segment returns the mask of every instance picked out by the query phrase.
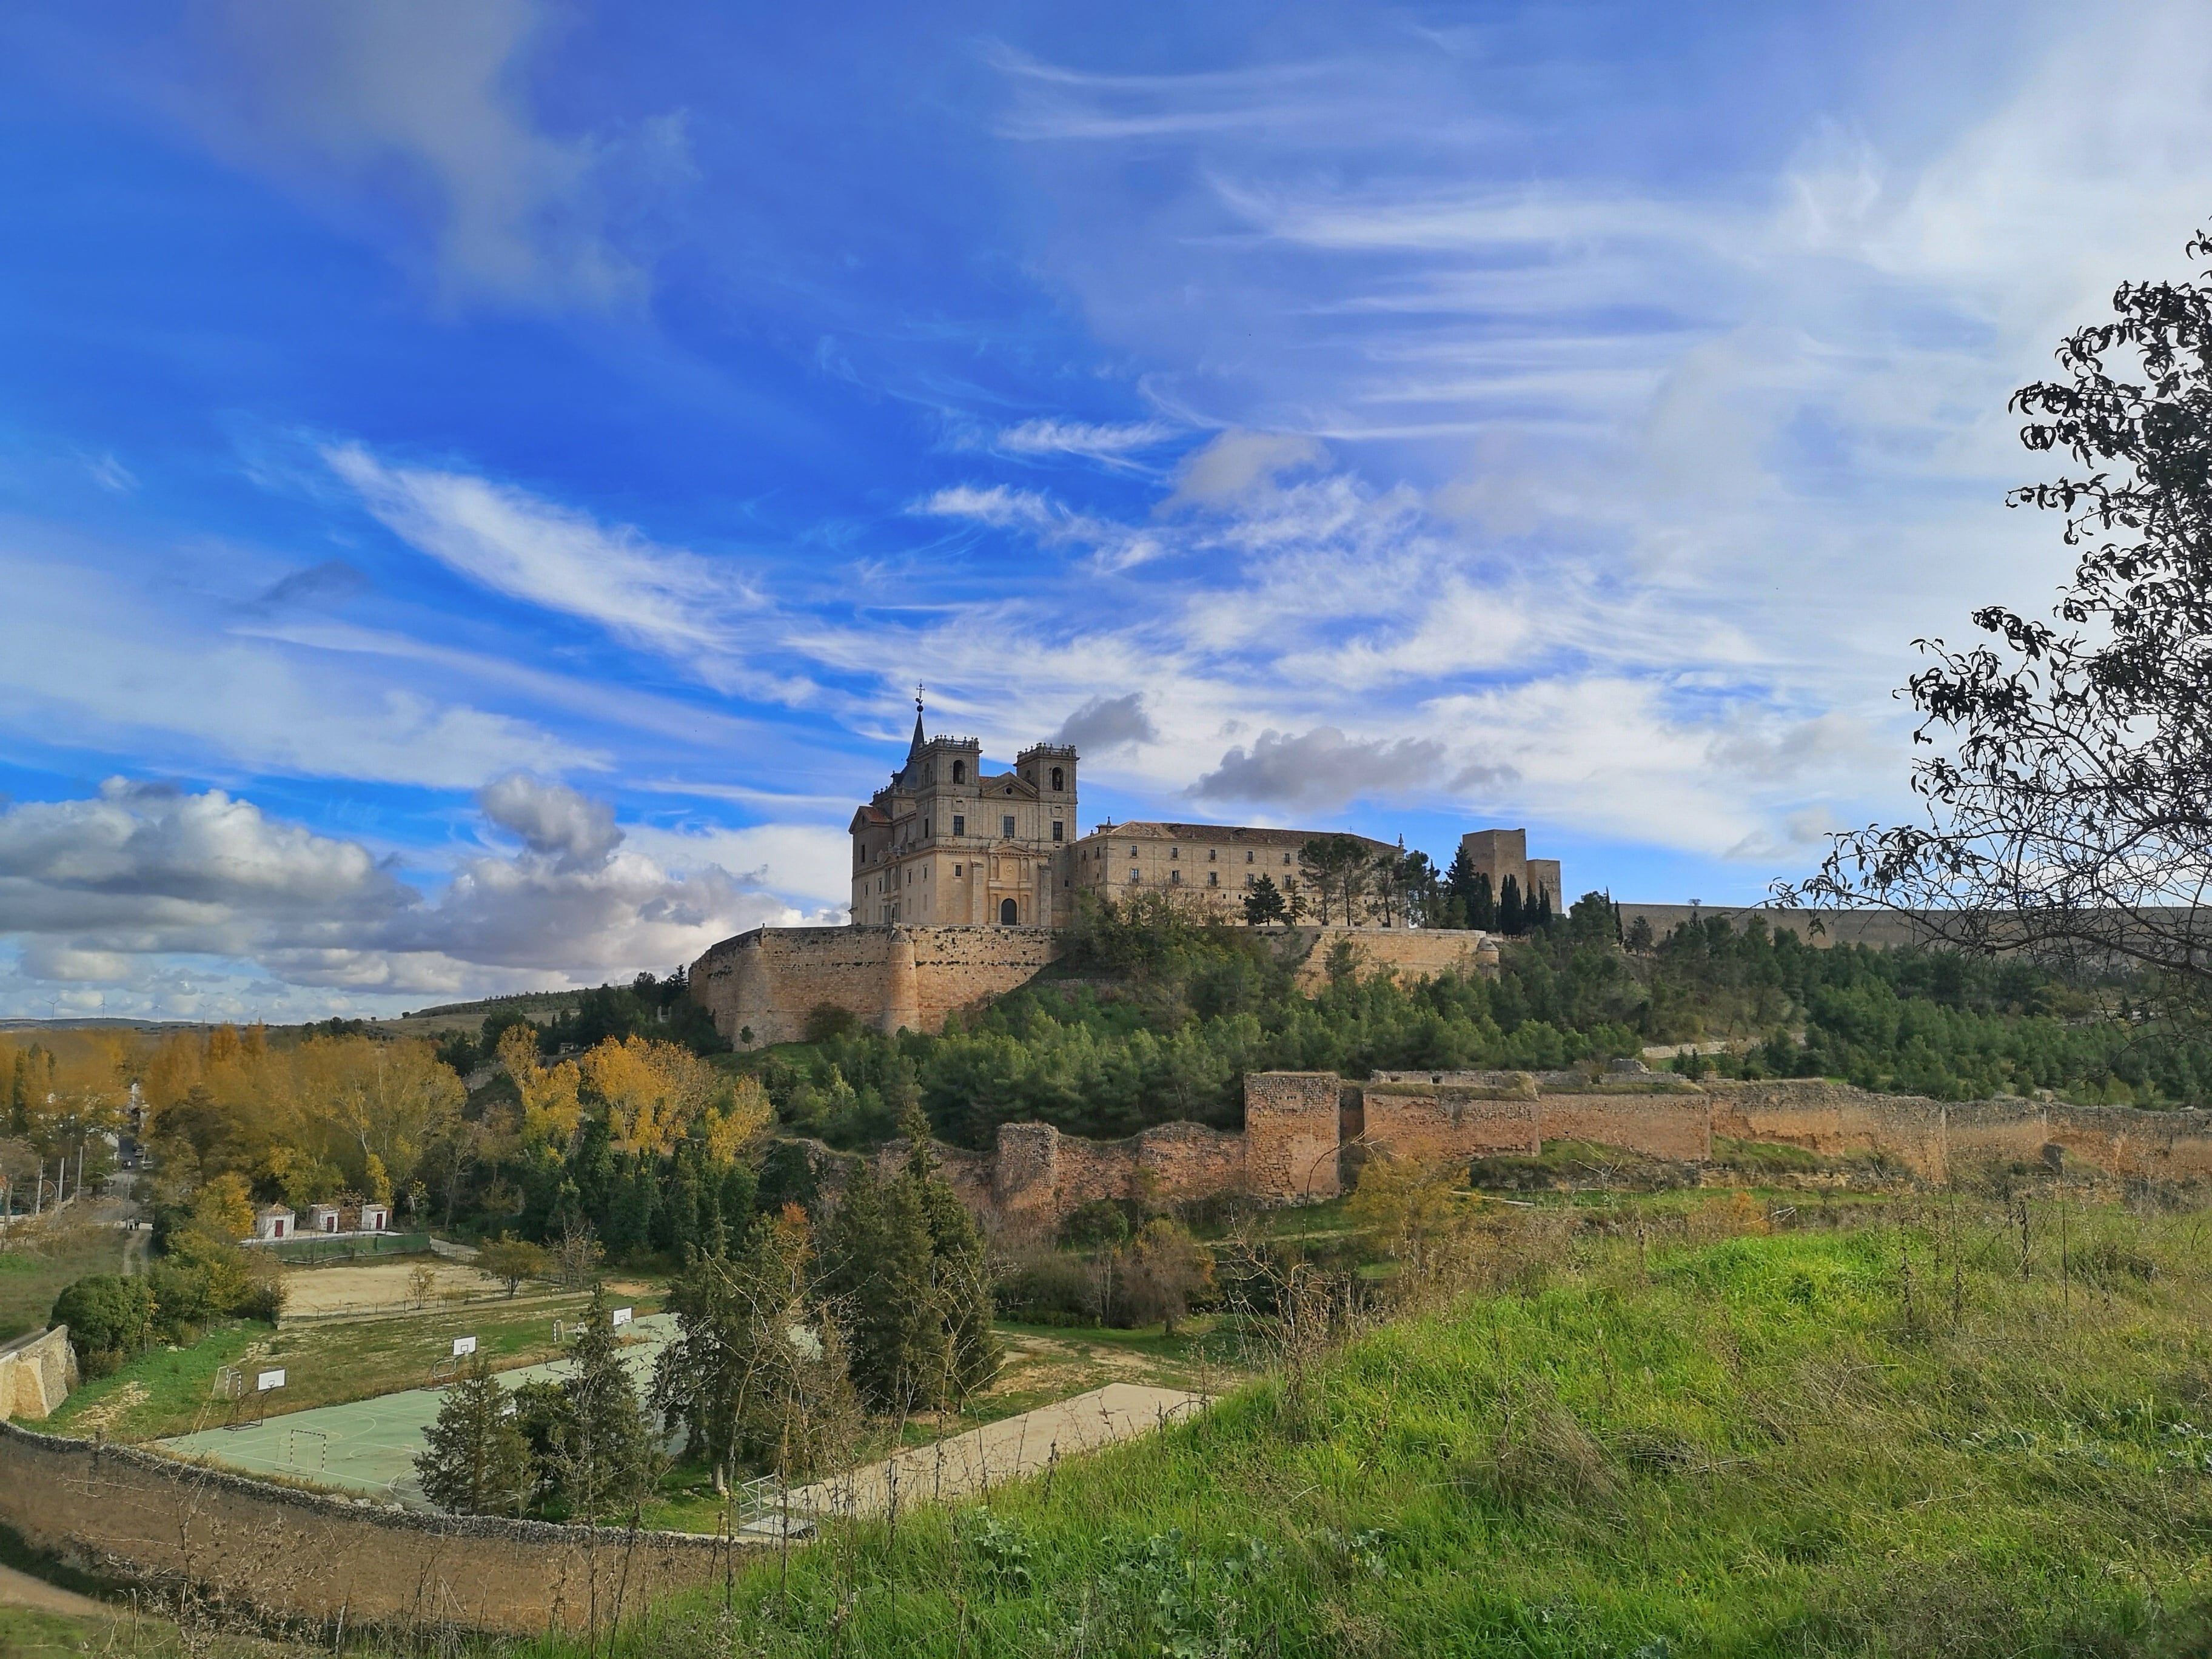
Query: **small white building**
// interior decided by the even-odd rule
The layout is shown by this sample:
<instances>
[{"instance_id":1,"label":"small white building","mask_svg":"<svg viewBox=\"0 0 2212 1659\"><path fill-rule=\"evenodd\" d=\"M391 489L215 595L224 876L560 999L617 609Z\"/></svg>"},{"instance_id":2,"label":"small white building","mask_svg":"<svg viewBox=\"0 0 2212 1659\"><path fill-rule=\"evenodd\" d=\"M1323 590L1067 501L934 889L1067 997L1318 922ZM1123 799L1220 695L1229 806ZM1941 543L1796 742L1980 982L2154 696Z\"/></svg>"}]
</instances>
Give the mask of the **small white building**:
<instances>
[{"instance_id":1,"label":"small white building","mask_svg":"<svg viewBox=\"0 0 2212 1659\"><path fill-rule=\"evenodd\" d=\"M362 1206L359 1223L360 1230L366 1232L379 1232L389 1231L391 1227L391 1211L388 1203L368 1202Z\"/></svg>"},{"instance_id":2,"label":"small white building","mask_svg":"<svg viewBox=\"0 0 2212 1659\"><path fill-rule=\"evenodd\" d=\"M258 1240L282 1239L295 1236L295 1213L291 1210L280 1205L270 1205L256 1212L253 1237Z\"/></svg>"},{"instance_id":3,"label":"small white building","mask_svg":"<svg viewBox=\"0 0 2212 1659\"><path fill-rule=\"evenodd\" d=\"M316 1204L309 1207L307 1226L309 1232L323 1234L336 1234L342 1230L342 1212L339 1206L332 1204Z\"/></svg>"}]
</instances>

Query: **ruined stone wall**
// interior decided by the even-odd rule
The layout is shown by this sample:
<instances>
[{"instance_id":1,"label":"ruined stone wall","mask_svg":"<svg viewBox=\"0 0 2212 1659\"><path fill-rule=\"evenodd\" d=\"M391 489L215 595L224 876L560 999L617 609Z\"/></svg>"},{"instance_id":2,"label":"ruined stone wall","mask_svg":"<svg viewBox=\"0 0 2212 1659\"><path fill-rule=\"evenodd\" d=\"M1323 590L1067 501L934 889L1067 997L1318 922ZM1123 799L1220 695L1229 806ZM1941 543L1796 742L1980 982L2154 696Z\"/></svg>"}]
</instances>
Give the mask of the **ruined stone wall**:
<instances>
[{"instance_id":1,"label":"ruined stone wall","mask_svg":"<svg viewBox=\"0 0 2212 1659\"><path fill-rule=\"evenodd\" d=\"M0 1419L42 1420L58 1407L78 1381L78 1369L65 1326L58 1326L0 1345Z\"/></svg>"},{"instance_id":2,"label":"ruined stone wall","mask_svg":"<svg viewBox=\"0 0 2212 1659\"><path fill-rule=\"evenodd\" d=\"M142 1450L53 1437L0 1423L0 1521L38 1550L98 1575L165 1590L189 1585L225 1603L296 1620L421 1632L447 1626L509 1634L607 1627L641 1611L650 1598L720 1581L733 1562L732 1547L710 1537L418 1514L271 1486Z\"/></svg>"},{"instance_id":3,"label":"ruined stone wall","mask_svg":"<svg viewBox=\"0 0 2212 1659\"><path fill-rule=\"evenodd\" d=\"M1938 1181L1944 1176L1943 1115L1941 1103L1915 1097L1882 1096L1815 1079L1757 1082L1707 1079L1702 1086L1712 1103L1712 1133L1723 1136L1800 1146L1824 1156L1843 1157L1878 1152L1898 1159L1922 1177Z\"/></svg>"},{"instance_id":4,"label":"ruined stone wall","mask_svg":"<svg viewBox=\"0 0 2212 1659\"><path fill-rule=\"evenodd\" d=\"M757 929L711 946L690 971L693 995L709 1011L720 1032L741 1046L744 1031L752 1031L752 1046L800 1040L812 1010L825 1004L847 1010L864 1024L889 1033L904 1028L933 1033L942 1029L947 1016L1017 988L1056 957L1062 939L1047 928L895 926Z\"/></svg>"},{"instance_id":5,"label":"ruined stone wall","mask_svg":"<svg viewBox=\"0 0 2212 1659\"><path fill-rule=\"evenodd\" d=\"M1244 1127L1246 1180L1251 1192L1268 1201L1301 1202L1335 1197L1341 1190L1337 1158L1341 1144L1340 1080L1335 1073L1250 1073L1245 1077Z\"/></svg>"},{"instance_id":6,"label":"ruined stone wall","mask_svg":"<svg viewBox=\"0 0 2212 1659\"><path fill-rule=\"evenodd\" d=\"M1711 1103L1696 1087L1605 1087L1557 1091L1546 1086L1539 1096L1540 1134L1545 1142L1567 1140L1594 1142L1670 1160L1703 1164L1711 1158Z\"/></svg>"},{"instance_id":7,"label":"ruined stone wall","mask_svg":"<svg viewBox=\"0 0 2212 1659\"><path fill-rule=\"evenodd\" d=\"M1540 1151L1540 1105L1535 1079L1526 1073L1387 1073L1361 1088L1364 1145L1392 1157L1425 1161L1462 1161L1486 1156L1535 1156Z\"/></svg>"}]
</instances>

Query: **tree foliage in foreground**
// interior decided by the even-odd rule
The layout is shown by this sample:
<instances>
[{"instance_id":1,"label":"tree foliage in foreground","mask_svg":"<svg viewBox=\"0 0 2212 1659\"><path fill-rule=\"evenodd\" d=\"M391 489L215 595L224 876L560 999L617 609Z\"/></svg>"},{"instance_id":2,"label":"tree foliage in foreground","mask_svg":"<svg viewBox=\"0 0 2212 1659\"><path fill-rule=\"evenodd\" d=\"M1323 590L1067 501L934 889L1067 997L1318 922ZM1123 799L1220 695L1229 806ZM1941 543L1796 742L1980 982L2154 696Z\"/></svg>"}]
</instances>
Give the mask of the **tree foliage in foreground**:
<instances>
[{"instance_id":1,"label":"tree foliage in foreground","mask_svg":"<svg viewBox=\"0 0 2212 1659\"><path fill-rule=\"evenodd\" d=\"M1925 820L1840 836L1819 875L1784 896L1837 905L1874 904L1914 912L1936 934L1967 946L2130 961L2157 971L2199 1000L2212 988L2212 700L2205 695L2212 673L2212 280L2122 284L2113 297L2114 319L2076 329L2057 351L2062 377L2027 386L2014 396L2027 448L2068 456L2075 468L2010 492L2008 503L2058 513L2076 562L2049 623L1994 604L1972 613L1984 642L1962 650L1923 640L1933 661L1906 688L1921 720L1915 738L1936 750L1912 769ZM2188 246L2192 258L2212 257L2212 234L2199 234Z\"/></svg>"},{"instance_id":2,"label":"tree foliage in foreground","mask_svg":"<svg viewBox=\"0 0 2212 1659\"><path fill-rule=\"evenodd\" d=\"M425 1496L443 1510L461 1514L511 1516L520 1514L531 1498L534 1481L531 1449L516 1424L514 1402L483 1356L476 1357L448 1390L434 1422L425 1431L425 1448L414 1462Z\"/></svg>"}]
</instances>

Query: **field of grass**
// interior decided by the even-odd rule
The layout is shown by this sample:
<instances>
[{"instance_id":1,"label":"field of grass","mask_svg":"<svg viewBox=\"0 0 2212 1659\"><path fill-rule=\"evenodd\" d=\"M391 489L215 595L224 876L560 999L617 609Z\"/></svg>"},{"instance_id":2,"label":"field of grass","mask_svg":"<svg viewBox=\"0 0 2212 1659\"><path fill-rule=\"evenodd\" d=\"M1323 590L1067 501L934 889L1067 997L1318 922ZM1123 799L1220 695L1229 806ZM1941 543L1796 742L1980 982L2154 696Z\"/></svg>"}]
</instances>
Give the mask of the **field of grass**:
<instances>
[{"instance_id":1,"label":"field of grass","mask_svg":"<svg viewBox=\"0 0 2212 1659\"><path fill-rule=\"evenodd\" d=\"M189 1349L155 1347L105 1378L81 1386L46 1426L49 1431L130 1441L154 1439L218 1425L225 1408L211 1398L216 1375L225 1364L286 1369L288 1382L268 1402L271 1416L423 1386L433 1362L450 1355L453 1337L473 1334L482 1352L503 1370L552 1359L562 1352L552 1338L554 1319L573 1322L586 1298L577 1296L530 1301L480 1304L461 1310L429 1310L418 1316L283 1328L235 1322L214 1330ZM648 1300L636 1303L640 1313L652 1312L656 1304Z\"/></svg>"},{"instance_id":2,"label":"field of grass","mask_svg":"<svg viewBox=\"0 0 2212 1659\"><path fill-rule=\"evenodd\" d=\"M33 1243L27 1228L18 1237L24 1241L0 1252L0 1341L45 1328L57 1295L71 1282L88 1274L120 1272L124 1259L124 1236L112 1228L85 1226L47 1235Z\"/></svg>"},{"instance_id":3,"label":"field of grass","mask_svg":"<svg viewBox=\"0 0 2212 1659\"><path fill-rule=\"evenodd\" d=\"M2033 1204L2026 1217L1961 1202L1799 1211L1838 1224L1773 1231L1769 1206L1716 1199L1669 1243L1571 1222L1567 1211L1518 1212L1455 1298L1363 1335L1325 1361L1249 1385L1197 1421L994 1493L988 1507L854 1525L740 1579L733 1605L673 1603L628 1639L634 1653L1503 1655L2197 1655L2212 1644L2212 1219Z\"/></svg>"}]
</instances>

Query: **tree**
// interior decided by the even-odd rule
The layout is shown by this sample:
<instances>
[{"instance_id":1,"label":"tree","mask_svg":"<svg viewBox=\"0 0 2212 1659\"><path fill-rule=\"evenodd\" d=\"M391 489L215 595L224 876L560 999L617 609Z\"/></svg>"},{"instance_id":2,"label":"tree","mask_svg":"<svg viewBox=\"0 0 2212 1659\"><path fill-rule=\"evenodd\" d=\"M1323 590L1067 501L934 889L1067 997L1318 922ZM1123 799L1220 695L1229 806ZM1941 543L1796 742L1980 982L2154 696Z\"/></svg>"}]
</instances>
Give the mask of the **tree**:
<instances>
[{"instance_id":1,"label":"tree","mask_svg":"<svg viewBox=\"0 0 2212 1659\"><path fill-rule=\"evenodd\" d=\"M738 1255L716 1251L697 1255L672 1286L670 1305L678 1316L679 1334L659 1362L651 1397L669 1430L684 1429L689 1450L713 1463L717 1490L725 1490L741 1460L763 1462L785 1481L842 1465L858 1433L860 1415L842 1336L813 1293L809 1277L811 1253L805 1213L794 1206L756 1224Z\"/></svg>"},{"instance_id":2,"label":"tree","mask_svg":"<svg viewBox=\"0 0 2212 1659\"><path fill-rule=\"evenodd\" d=\"M1318 836L1303 845L1297 855L1298 866L1316 896L1322 925L1329 926L1332 913L1340 916L1346 926L1356 921L1355 909L1368 884L1370 857L1367 847L1358 837L1344 835Z\"/></svg>"},{"instance_id":3,"label":"tree","mask_svg":"<svg viewBox=\"0 0 2212 1659\"><path fill-rule=\"evenodd\" d=\"M1508 874L1501 878L1496 916L1496 927L1498 932L1508 936L1516 936L1526 931L1527 922L1518 884L1514 876Z\"/></svg>"},{"instance_id":4,"label":"tree","mask_svg":"<svg viewBox=\"0 0 2212 1659\"><path fill-rule=\"evenodd\" d=\"M2212 702L2204 695L2212 624L2212 281L2202 275L2180 283L2123 283L2113 296L2114 320L2080 327L2059 345L2060 378L2026 386L2013 397L2027 450L2064 453L2081 470L2012 489L2006 504L2057 512L2076 562L2048 623L1996 604L1972 613L1982 642L1955 651L1936 638L1917 642L1933 661L1905 688L1919 719L1914 739L1935 751L1914 764L1911 781L1925 809L1919 822L1840 835L1815 878L1775 890L1783 902L1877 906L1908 914L1928 934L1972 949L2141 963L2198 1002L2212 991ZM2193 260L2212 257L2212 233L2199 233L2186 247Z\"/></svg>"},{"instance_id":5,"label":"tree","mask_svg":"<svg viewBox=\"0 0 2212 1659\"><path fill-rule=\"evenodd\" d=\"M576 1516L593 1523L603 1515L635 1508L647 1495L659 1474L659 1458L633 1383L619 1356L618 1342L610 1320L603 1289L596 1287L572 1348L572 1373L563 1384L571 1415L555 1461L559 1491Z\"/></svg>"},{"instance_id":6,"label":"tree","mask_svg":"<svg viewBox=\"0 0 2212 1659\"><path fill-rule=\"evenodd\" d=\"M1247 924L1258 927L1283 922L1286 917L1286 908L1283 895L1268 875L1261 873L1244 897L1243 907Z\"/></svg>"},{"instance_id":7,"label":"tree","mask_svg":"<svg viewBox=\"0 0 2212 1659\"><path fill-rule=\"evenodd\" d=\"M1464 842L1456 848L1443 879L1448 901L1457 904L1460 927L1486 927L1491 924L1486 915L1478 921L1478 908L1486 912L1486 902L1478 907L1477 885L1482 884L1486 899L1486 878L1477 872Z\"/></svg>"},{"instance_id":8,"label":"tree","mask_svg":"<svg viewBox=\"0 0 2212 1659\"><path fill-rule=\"evenodd\" d=\"M1367 1235L1371 1244L1418 1274L1433 1270L1447 1246L1464 1238L1469 1222L1468 1208L1457 1188L1457 1170L1447 1164L1377 1155L1364 1164L1354 1192L1346 1207L1346 1218Z\"/></svg>"},{"instance_id":9,"label":"tree","mask_svg":"<svg viewBox=\"0 0 2212 1659\"><path fill-rule=\"evenodd\" d=\"M477 1357L448 1390L434 1421L425 1431L425 1449L414 1461L425 1496L442 1509L462 1514L512 1516L520 1512L532 1494L532 1470L530 1448L514 1419L516 1406L482 1356Z\"/></svg>"},{"instance_id":10,"label":"tree","mask_svg":"<svg viewBox=\"0 0 2212 1659\"><path fill-rule=\"evenodd\" d=\"M1173 1337L1194 1300L1213 1285L1213 1255L1178 1223L1168 1218L1158 1218L1144 1224L1121 1255L1121 1296L1130 1314L1139 1325L1159 1320L1166 1334Z\"/></svg>"},{"instance_id":11,"label":"tree","mask_svg":"<svg viewBox=\"0 0 2212 1659\"><path fill-rule=\"evenodd\" d=\"M551 1258L547 1251L537 1244L520 1240L497 1239L481 1247L474 1264L485 1273L505 1283L509 1298L514 1298L522 1280L545 1279L551 1274Z\"/></svg>"}]
</instances>

